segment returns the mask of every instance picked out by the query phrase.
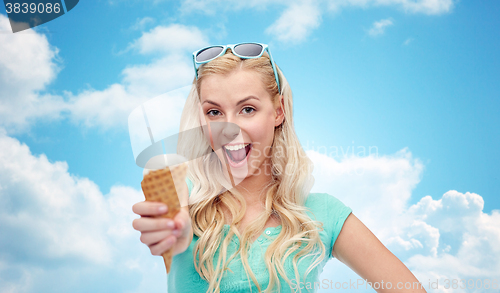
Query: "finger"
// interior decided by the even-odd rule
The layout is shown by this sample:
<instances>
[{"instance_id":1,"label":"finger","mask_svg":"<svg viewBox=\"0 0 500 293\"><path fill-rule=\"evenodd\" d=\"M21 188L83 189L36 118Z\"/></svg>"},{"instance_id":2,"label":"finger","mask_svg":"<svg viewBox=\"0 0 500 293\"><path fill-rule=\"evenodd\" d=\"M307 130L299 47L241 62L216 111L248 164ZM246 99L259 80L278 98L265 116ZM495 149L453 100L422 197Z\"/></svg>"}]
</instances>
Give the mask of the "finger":
<instances>
[{"instance_id":1,"label":"finger","mask_svg":"<svg viewBox=\"0 0 500 293\"><path fill-rule=\"evenodd\" d=\"M175 228L175 224L171 219L161 218L151 218L144 217L137 219L133 220L133 221L132 225L135 230L143 232L156 231L160 230L173 229Z\"/></svg>"},{"instance_id":2,"label":"finger","mask_svg":"<svg viewBox=\"0 0 500 293\"><path fill-rule=\"evenodd\" d=\"M161 231L146 232L142 233L140 239L141 242L149 246L156 244L160 242L169 236L172 235L176 236L177 233L178 235L178 230L159 230ZM172 232L177 231L174 233Z\"/></svg>"},{"instance_id":3,"label":"finger","mask_svg":"<svg viewBox=\"0 0 500 293\"><path fill-rule=\"evenodd\" d=\"M176 231L177 230L182 231L185 226L185 221L182 219L175 219L174 222Z\"/></svg>"},{"instance_id":4,"label":"finger","mask_svg":"<svg viewBox=\"0 0 500 293\"><path fill-rule=\"evenodd\" d=\"M176 241L176 237L172 236L170 236L168 237L157 244L153 245L149 247L152 254L155 255L161 255L167 250L171 248L175 245Z\"/></svg>"},{"instance_id":5,"label":"finger","mask_svg":"<svg viewBox=\"0 0 500 293\"><path fill-rule=\"evenodd\" d=\"M145 201L134 204L132 208L133 212L139 215L144 216L156 216L164 214L167 212L168 208L165 204L158 202L154 202Z\"/></svg>"},{"instance_id":6,"label":"finger","mask_svg":"<svg viewBox=\"0 0 500 293\"><path fill-rule=\"evenodd\" d=\"M181 211L174 217L173 222L174 220L175 229L180 230L182 230L185 226L185 224L187 220L183 212L184 211Z\"/></svg>"}]
</instances>

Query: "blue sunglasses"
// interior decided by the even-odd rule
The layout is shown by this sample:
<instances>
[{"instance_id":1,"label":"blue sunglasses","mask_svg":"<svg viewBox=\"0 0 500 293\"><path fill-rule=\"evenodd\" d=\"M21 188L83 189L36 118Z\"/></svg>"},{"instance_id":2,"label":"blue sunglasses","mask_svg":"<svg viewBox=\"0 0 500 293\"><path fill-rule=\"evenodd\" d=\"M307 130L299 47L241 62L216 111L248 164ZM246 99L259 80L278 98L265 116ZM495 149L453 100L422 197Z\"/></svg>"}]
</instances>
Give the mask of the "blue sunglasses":
<instances>
[{"instance_id":1,"label":"blue sunglasses","mask_svg":"<svg viewBox=\"0 0 500 293\"><path fill-rule=\"evenodd\" d=\"M265 51L267 51L273 69L279 92L281 93L279 80L275 64L269 49L268 45L259 43L238 43L240 44L235 44L223 46L219 45L206 47L196 51L193 54L193 60L196 77L198 79L198 69L197 65L205 64L225 54L226 50L229 48L231 49L233 54L238 57L242 59L249 59L258 58L262 56Z\"/></svg>"}]
</instances>

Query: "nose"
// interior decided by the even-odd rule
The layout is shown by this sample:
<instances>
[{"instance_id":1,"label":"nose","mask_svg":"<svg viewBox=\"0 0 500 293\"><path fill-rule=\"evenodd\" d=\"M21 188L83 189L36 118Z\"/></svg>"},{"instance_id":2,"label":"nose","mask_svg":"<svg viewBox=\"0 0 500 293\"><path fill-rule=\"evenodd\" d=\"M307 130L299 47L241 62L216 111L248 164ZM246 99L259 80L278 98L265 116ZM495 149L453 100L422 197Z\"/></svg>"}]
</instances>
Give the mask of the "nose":
<instances>
[{"instance_id":1,"label":"nose","mask_svg":"<svg viewBox=\"0 0 500 293\"><path fill-rule=\"evenodd\" d=\"M230 141L234 140L238 135L240 131L240 129L237 124L229 122L225 122L227 123L224 123L222 131L223 136L224 136Z\"/></svg>"}]
</instances>

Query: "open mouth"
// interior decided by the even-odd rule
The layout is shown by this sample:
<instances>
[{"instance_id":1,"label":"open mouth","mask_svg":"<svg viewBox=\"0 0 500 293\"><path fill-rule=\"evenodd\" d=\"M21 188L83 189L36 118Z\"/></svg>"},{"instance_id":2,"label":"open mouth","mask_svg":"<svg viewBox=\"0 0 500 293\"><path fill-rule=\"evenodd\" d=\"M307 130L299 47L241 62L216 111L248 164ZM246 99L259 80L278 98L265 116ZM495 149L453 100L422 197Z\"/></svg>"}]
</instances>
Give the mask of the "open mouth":
<instances>
[{"instance_id":1,"label":"open mouth","mask_svg":"<svg viewBox=\"0 0 500 293\"><path fill-rule=\"evenodd\" d=\"M248 143L244 143L246 144L232 145L226 145L223 147L230 163L233 167L239 166L241 164L246 160L252 148L252 144Z\"/></svg>"}]
</instances>

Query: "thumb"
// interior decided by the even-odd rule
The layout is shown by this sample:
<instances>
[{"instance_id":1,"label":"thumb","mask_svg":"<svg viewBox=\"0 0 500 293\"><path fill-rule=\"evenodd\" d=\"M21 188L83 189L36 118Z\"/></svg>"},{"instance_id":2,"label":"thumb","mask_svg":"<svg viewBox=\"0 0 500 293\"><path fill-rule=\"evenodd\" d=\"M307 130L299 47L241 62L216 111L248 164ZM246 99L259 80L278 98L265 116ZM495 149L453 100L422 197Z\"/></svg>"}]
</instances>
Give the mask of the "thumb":
<instances>
[{"instance_id":1,"label":"thumb","mask_svg":"<svg viewBox=\"0 0 500 293\"><path fill-rule=\"evenodd\" d=\"M175 229L179 230L183 230L185 228L187 220L188 220L187 217L189 217L189 215L186 216L184 211L182 210L174 217Z\"/></svg>"}]
</instances>

